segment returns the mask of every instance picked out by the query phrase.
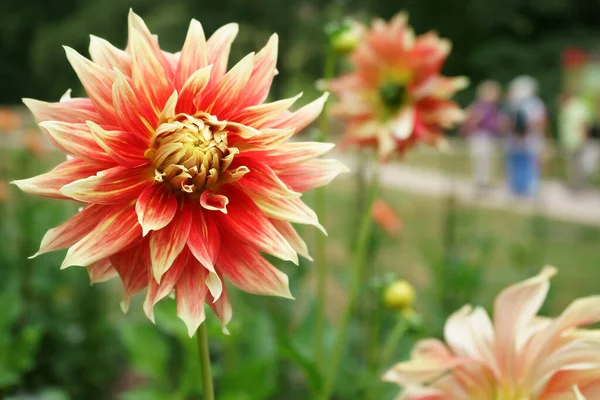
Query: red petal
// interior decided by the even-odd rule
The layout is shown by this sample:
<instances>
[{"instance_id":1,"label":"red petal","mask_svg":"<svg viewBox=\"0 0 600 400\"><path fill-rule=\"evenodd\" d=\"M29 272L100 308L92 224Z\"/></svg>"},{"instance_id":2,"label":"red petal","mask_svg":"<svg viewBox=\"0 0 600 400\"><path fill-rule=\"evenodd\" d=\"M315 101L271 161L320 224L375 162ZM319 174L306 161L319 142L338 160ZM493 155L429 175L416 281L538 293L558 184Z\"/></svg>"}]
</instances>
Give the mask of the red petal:
<instances>
[{"instance_id":1,"label":"red petal","mask_svg":"<svg viewBox=\"0 0 600 400\"><path fill-rule=\"evenodd\" d=\"M284 170L306 162L326 153L332 149L335 145L329 143L313 142L294 142L283 144L276 149L252 150L244 152L244 156L254 158L276 170Z\"/></svg>"},{"instance_id":2,"label":"red petal","mask_svg":"<svg viewBox=\"0 0 600 400\"><path fill-rule=\"evenodd\" d=\"M208 40L206 46L206 50L208 57L207 65L213 65L210 87L213 87L226 74L231 45L238 32L238 25L234 23L230 23L219 28Z\"/></svg>"},{"instance_id":3,"label":"red petal","mask_svg":"<svg viewBox=\"0 0 600 400\"><path fill-rule=\"evenodd\" d=\"M221 211L223 214L227 214L227 206L230 200L226 196L219 194L213 194L210 190L205 190L202 194L200 198L200 203L202 207L208 210L215 211Z\"/></svg>"},{"instance_id":4,"label":"red petal","mask_svg":"<svg viewBox=\"0 0 600 400\"><path fill-rule=\"evenodd\" d=\"M68 47L65 47L66 54L68 59L79 78L89 97L95 106L98 112L103 117L104 122L112 125L116 124L112 99L112 86L114 79L114 74L113 70L101 67L82 56L74 50Z\"/></svg>"},{"instance_id":5,"label":"red petal","mask_svg":"<svg viewBox=\"0 0 600 400\"><path fill-rule=\"evenodd\" d=\"M75 244L94 229L112 210L110 207L92 204L86 206L74 216L62 224L46 232L41 242L39 251L33 257L49 252L67 248Z\"/></svg>"},{"instance_id":6,"label":"red petal","mask_svg":"<svg viewBox=\"0 0 600 400\"><path fill-rule=\"evenodd\" d=\"M238 121L243 124L257 128L261 128L265 126L269 126L270 122L274 121L294 104L301 94L294 96L296 97L280 100L275 102L259 104L259 105L250 106L244 109L233 118L234 121Z\"/></svg>"},{"instance_id":7,"label":"red petal","mask_svg":"<svg viewBox=\"0 0 600 400\"><path fill-rule=\"evenodd\" d=\"M240 166L246 166L251 171L238 181L238 185L244 189L244 191L252 193L258 196L281 198L299 198L301 194L293 191L275 174L271 168L255 159L239 156L233 159L232 168Z\"/></svg>"},{"instance_id":8,"label":"red petal","mask_svg":"<svg viewBox=\"0 0 600 400\"><path fill-rule=\"evenodd\" d=\"M188 238L192 221L190 206L184 206L175 216L169 225L162 229L151 233L150 240L150 251L152 267L152 274L157 283L161 283L161 277L169 270L174 261L184 249Z\"/></svg>"},{"instance_id":9,"label":"red petal","mask_svg":"<svg viewBox=\"0 0 600 400\"><path fill-rule=\"evenodd\" d=\"M326 93L318 99L308 104L294 112L290 113L269 125L270 128L291 129L295 129L296 134L302 130L312 122L319 116L328 97L328 93Z\"/></svg>"},{"instance_id":10,"label":"red petal","mask_svg":"<svg viewBox=\"0 0 600 400\"><path fill-rule=\"evenodd\" d=\"M145 143L149 143L149 138L152 133L152 124L156 124L157 119L154 110L144 113L145 116L150 116L151 120L147 121L142 115L142 105L138 100L136 95L124 75L116 70L115 79L112 88L112 99L115 109L116 117L120 126L125 130L135 133Z\"/></svg>"},{"instance_id":11,"label":"red petal","mask_svg":"<svg viewBox=\"0 0 600 400\"><path fill-rule=\"evenodd\" d=\"M177 104L177 112L192 114L196 113L196 108L194 104L194 99L203 92L209 82L212 69L212 66L208 66L204 68L196 70L185 82L179 93L179 98Z\"/></svg>"},{"instance_id":12,"label":"red petal","mask_svg":"<svg viewBox=\"0 0 600 400\"><path fill-rule=\"evenodd\" d=\"M253 54L249 54L236 64L219 82L214 89L199 96L195 102L198 108L223 119L222 116L229 108L234 107L251 74L253 65Z\"/></svg>"},{"instance_id":13,"label":"red petal","mask_svg":"<svg viewBox=\"0 0 600 400\"><path fill-rule=\"evenodd\" d=\"M302 193L317 187L324 186L329 183L340 173L350 171L347 167L339 161L330 159L315 159L305 163L283 171L278 174L279 178L293 190Z\"/></svg>"},{"instance_id":14,"label":"red petal","mask_svg":"<svg viewBox=\"0 0 600 400\"><path fill-rule=\"evenodd\" d=\"M136 212L138 216L138 221L142 227L144 237L151 230L157 231L168 225L173 219L177 212L178 206L178 200L170 189L161 184L154 184L147 187L139 196L136 203Z\"/></svg>"},{"instance_id":15,"label":"red petal","mask_svg":"<svg viewBox=\"0 0 600 400\"><path fill-rule=\"evenodd\" d=\"M101 66L110 70L117 68L122 73L128 76L131 76L131 57L126 52L115 47L107 41L94 35L90 35L90 41L89 52L93 62Z\"/></svg>"},{"instance_id":16,"label":"red petal","mask_svg":"<svg viewBox=\"0 0 600 400\"><path fill-rule=\"evenodd\" d=\"M109 258L105 258L90 265L86 267L88 273L92 284L104 282L109 280L119 275L110 262Z\"/></svg>"},{"instance_id":17,"label":"red petal","mask_svg":"<svg viewBox=\"0 0 600 400\"><path fill-rule=\"evenodd\" d=\"M87 98L77 98L54 103L50 103L24 97L23 102L33 114L37 122L50 121L59 121L73 123L83 123L87 121L92 121L100 124L103 120L96 110L91 100Z\"/></svg>"},{"instance_id":18,"label":"red petal","mask_svg":"<svg viewBox=\"0 0 600 400\"><path fill-rule=\"evenodd\" d=\"M184 44L182 48L180 57L175 76L175 87L178 91L196 71L207 66L208 60L205 35L201 23L192 18Z\"/></svg>"},{"instance_id":19,"label":"red petal","mask_svg":"<svg viewBox=\"0 0 600 400\"><path fill-rule=\"evenodd\" d=\"M90 132L88 125L84 123L68 123L56 121L46 121L39 124L65 152L77 158L93 163L109 166L115 165L114 160L97 144Z\"/></svg>"},{"instance_id":20,"label":"red petal","mask_svg":"<svg viewBox=\"0 0 600 400\"><path fill-rule=\"evenodd\" d=\"M149 319L154 322L154 315L153 311L155 304L164 298L172 292L186 267L190 258L190 252L184 249L184 251L180 252L174 260L167 271L162 276L159 284L152 276L152 271L149 271L149 282L147 294L143 307L146 314ZM152 239L151 237L150 246L151 252L152 254Z\"/></svg>"},{"instance_id":21,"label":"red petal","mask_svg":"<svg viewBox=\"0 0 600 400\"><path fill-rule=\"evenodd\" d=\"M72 159L60 164L49 172L32 178L14 181L12 183L16 184L24 192L40 196L63 199L70 198L60 193L60 189L65 185L96 174L102 168L97 165L92 165L80 159Z\"/></svg>"},{"instance_id":22,"label":"red petal","mask_svg":"<svg viewBox=\"0 0 600 400\"><path fill-rule=\"evenodd\" d=\"M90 232L69 249L63 262L61 268L65 268L72 265L86 266L107 257L124 249L138 242L142 237L141 232L141 228L137 222L137 217L133 206L123 207L113 207L108 216L104 219Z\"/></svg>"},{"instance_id":23,"label":"red petal","mask_svg":"<svg viewBox=\"0 0 600 400\"><path fill-rule=\"evenodd\" d=\"M205 282L208 272L200 263L194 261L188 263L178 281L175 287L177 308L177 314L186 324L189 336L192 337L200 325L205 319L205 301L207 292L207 288Z\"/></svg>"},{"instance_id":24,"label":"red petal","mask_svg":"<svg viewBox=\"0 0 600 400\"><path fill-rule=\"evenodd\" d=\"M210 292L206 293L206 301L210 306L218 317L221 322L222 328L223 333L228 334L229 333L226 327L231 320L232 316L232 309L227 290L226 286L223 281L223 288L220 297L216 300L213 298ZM222 280L222 273L217 276Z\"/></svg>"},{"instance_id":25,"label":"red petal","mask_svg":"<svg viewBox=\"0 0 600 400\"><path fill-rule=\"evenodd\" d=\"M116 162L120 165L133 168L149 162L143 155L148 146L139 136L128 131L116 130L105 130L89 120L87 124L93 138L100 147Z\"/></svg>"},{"instance_id":26,"label":"red petal","mask_svg":"<svg viewBox=\"0 0 600 400\"><path fill-rule=\"evenodd\" d=\"M61 193L73 199L88 203L111 204L119 204L127 202L137 198L145 188L151 185L153 180L153 170L145 166L134 168L129 168L121 166L117 166L97 173L96 175L76 181L62 187Z\"/></svg>"},{"instance_id":27,"label":"red petal","mask_svg":"<svg viewBox=\"0 0 600 400\"><path fill-rule=\"evenodd\" d=\"M281 259L291 261L297 264L298 262L297 254L279 232L274 227L248 195L229 185L224 193L230 200L227 215L220 214L216 214L218 224L224 234L222 237L224 240L225 235L231 235L261 251L268 253Z\"/></svg>"},{"instance_id":28,"label":"red petal","mask_svg":"<svg viewBox=\"0 0 600 400\"><path fill-rule=\"evenodd\" d=\"M313 260L309 253L307 245L297 232L291 223L274 219L270 219L275 228L279 231L297 253L307 259L311 261Z\"/></svg>"},{"instance_id":29,"label":"red petal","mask_svg":"<svg viewBox=\"0 0 600 400\"><path fill-rule=\"evenodd\" d=\"M223 285L216 273L215 266L220 248L220 232L210 212L206 212L198 205L192 207L192 216L193 220L187 243L187 245L194 257L199 261L203 268L207 269L211 276L206 276L206 283L212 295L217 299L219 299L223 289Z\"/></svg>"},{"instance_id":30,"label":"red petal","mask_svg":"<svg viewBox=\"0 0 600 400\"><path fill-rule=\"evenodd\" d=\"M125 250L119 252L110 256L110 260L119 274L124 286L125 292L124 298L121 304L123 311L127 312L129 305L129 299L148 285L148 272L150 269L150 260L148 239L144 239L140 243Z\"/></svg>"},{"instance_id":31,"label":"red petal","mask_svg":"<svg viewBox=\"0 0 600 400\"><path fill-rule=\"evenodd\" d=\"M265 215L271 218L295 223L312 225L318 228L324 233L326 234L325 229L320 225L316 213L299 199L275 199L263 197L252 198L261 211Z\"/></svg>"},{"instance_id":32,"label":"red petal","mask_svg":"<svg viewBox=\"0 0 600 400\"><path fill-rule=\"evenodd\" d=\"M229 240L227 244L228 251L220 251L218 263L218 270L231 282L236 286L245 291L252 294L278 296L289 298L293 298L289 290L287 275L280 271L268 262L256 249L235 240Z\"/></svg>"}]
</instances>

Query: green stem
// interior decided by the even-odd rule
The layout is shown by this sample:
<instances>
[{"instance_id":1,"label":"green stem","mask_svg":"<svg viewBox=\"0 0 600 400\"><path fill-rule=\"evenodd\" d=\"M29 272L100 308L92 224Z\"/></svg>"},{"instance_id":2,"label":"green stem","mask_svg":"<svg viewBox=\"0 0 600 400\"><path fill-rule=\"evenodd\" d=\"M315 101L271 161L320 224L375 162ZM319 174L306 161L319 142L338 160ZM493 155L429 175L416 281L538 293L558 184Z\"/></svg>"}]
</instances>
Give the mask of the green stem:
<instances>
[{"instance_id":1,"label":"green stem","mask_svg":"<svg viewBox=\"0 0 600 400\"><path fill-rule=\"evenodd\" d=\"M198 346L198 353L200 364L203 395L203 400L214 400L214 394L211 370L211 367L206 326L204 321L197 330L196 335Z\"/></svg>"},{"instance_id":2,"label":"green stem","mask_svg":"<svg viewBox=\"0 0 600 400\"><path fill-rule=\"evenodd\" d=\"M330 361L329 368L325 377L324 387L320 399L325 400L329 399L334 387L341 360L345 346L347 333L353 313L356 302L363 282L362 280L365 261L372 225L371 206L376 195L378 187L378 181L374 175L369 192L368 205L363 214L358 233L357 241L355 242L356 250L354 254L352 266L352 280L347 304L339 327L337 332L335 346Z\"/></svg>"},{"instance_id":3,"label":"green stem","mask_svg":"<svg viewBox=\"0 0 600 400\"><path fill-rule=\"evenodd\" d=\"M314 346L314 352L315 364L318 366L323 365L324 351L324 332L327 279L328 275L325 242L325 237L322 235L318 235L316 241L316 251L315 266L317 273L317 306L315 319ZM316 189L316 203L315 207L317 215L322 224L326 225L325 221L326 209L326 196L325 187ZM327 52L324 70L324 79L329 82L333 77L335 69L336 54L329 45ZM327 101L323 107L319 123L320 128L318 141L325 142L328 136L329 121L327 111Z\"/></svg>"},{"instance_id":4,"label":"green stem","mask_svg":"<svg viewBox=\"0 0 600 400\"><path fill-rule=\"evenodd\" d=\"M393 329L387 338L380 356L378 362L379 367L377 371L382 367L386 367L391 360L397 347L399 342L407 331L408 325L405 319L400 316ZM368 391L369 395L368 399L379 399L379 386L375 386Z\"/></svg>"}]
</instances>

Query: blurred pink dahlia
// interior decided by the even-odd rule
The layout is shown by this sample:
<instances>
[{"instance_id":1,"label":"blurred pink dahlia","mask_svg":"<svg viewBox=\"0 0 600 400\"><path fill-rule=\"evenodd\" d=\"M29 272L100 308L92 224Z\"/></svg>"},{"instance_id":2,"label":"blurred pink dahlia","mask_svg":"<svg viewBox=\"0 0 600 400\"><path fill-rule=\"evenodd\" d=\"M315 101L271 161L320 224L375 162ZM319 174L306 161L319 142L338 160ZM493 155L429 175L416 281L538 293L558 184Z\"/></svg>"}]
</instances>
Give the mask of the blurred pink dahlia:
<instances>
[{"instance_id":1,"label":"blurred pink dahlia","mask_svg":"<svg viewBox=\"0 0 600 400\"><path fill-rule=\"evenodd\" d=\"M386 159L396 151L402 152L418 140L435 145L442 136L442 129L450 129L463 120L463 113L459 106L449 99L459 90L467 86L469 80L464 77L447 78L439 74L451 48L449 40L440 39L436 33L430 32L417 37L408 23L407 13L399 13L388 23L380 19L374 20L349 59L354 70L331 81L331 88L340 101L332 107L332 111L346 124L345 142L362 146L377 146L381 159Z\"/></svg>"},{"instance_id":2,"label":"blurred pink dahlia","mask_svg":"<svg viewBox=\"0 0 600 400\"><path fill-rule=\"evenodd\" d=\"M211 306L225 326L231 318L231 308L223 278L248 293L290 297L287 276L268 262L261 253L298 263L298 254L309 258L306 245L291 223L319 225L316 214L299 199L304 191L326 184L346 168L335 160L316 159L334 146L330 144L288 141L320 114L326 95L294 112L287 111L298 97L264 104L276 72L277 36L273 35L261 52L249 54L227 72L230 47L239 28L235 23L222 26L207 41L200 23L193 19L181 52L173 54L161 50L156 36L152 35L140 17L130 11L127 49L123 51L92 35L90 47L91 61L67 47L66 54L90 98L63 98L58 104L24 99L53 145L72 157L44 175L14 182L24 191L38 195L81 202L84 208L70 220L47 232L36 255L68 247L62 267L78 265L87 267L92 282L100 282L119 275L125 291L122 307L126 311L131 296L147 287L144 311L153 320L153 305L174 291L178 316L186 322L190 336L205 319L204 302Z\"/></svg>"},{"instance_id":3,"label":"blurred pink dahlia","mask_svg":"<svg viewBox=\"0 0 600 400\"><path fill-rule=\"evenodd\" d=\"M600 296L581 298L573 301L557 319L536 316L549 291L549 280L557 271L551 267L546 267L537 276L511 286L503 290L495 300L493 322L483 308L466 306L448 318L445 327L445 344L435 339L421 340L415 347L410 361L399 363L385 374L383 379L404 386L404 391L398 399L407 400L563 400L600 399L600 331L577 329L582 326L594 324L600 320Z\"/></svg>"}]
</instances>

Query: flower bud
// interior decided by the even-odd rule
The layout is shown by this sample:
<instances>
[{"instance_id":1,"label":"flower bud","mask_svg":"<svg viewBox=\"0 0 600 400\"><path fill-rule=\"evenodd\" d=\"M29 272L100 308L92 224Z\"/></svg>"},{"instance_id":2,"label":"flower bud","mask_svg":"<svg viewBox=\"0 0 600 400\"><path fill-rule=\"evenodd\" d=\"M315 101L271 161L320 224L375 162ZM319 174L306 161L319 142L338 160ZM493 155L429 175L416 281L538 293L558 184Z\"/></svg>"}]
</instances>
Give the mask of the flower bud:
<instances>
[{"instance_id":1,"label":"flower bud","mask_svg":"<svg viewBox=\"0 0 600 400\"><path fill-rule=\"evenodd\" d=\"M333 23L328 26L326 30L330 40L330 44L334 51L339 54L347 54L352 52L356 47L362 38L365 28L358 22L348 18L341 23Z\"/></svg>"},{"instance_id":2,"label":"flower bud","mask_svg":"<svg viewBox=\"0 0 600 400\"><path fill-rule=\"evenodd\" d=\"M411 309L414 303L415 297L416 295L413 286L405 280L397 280L386 288L383 295L384 304L389 308L402 310Z\"/></svg>"}]
</instances>

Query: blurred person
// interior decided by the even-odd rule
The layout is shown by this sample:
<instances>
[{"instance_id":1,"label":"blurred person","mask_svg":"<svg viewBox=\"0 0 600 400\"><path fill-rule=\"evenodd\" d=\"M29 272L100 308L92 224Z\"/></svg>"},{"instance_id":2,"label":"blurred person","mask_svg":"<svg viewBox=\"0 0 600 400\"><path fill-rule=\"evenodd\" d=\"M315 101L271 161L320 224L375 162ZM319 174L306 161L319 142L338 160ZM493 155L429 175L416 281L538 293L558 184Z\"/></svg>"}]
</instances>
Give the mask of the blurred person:
<instances>
[{"instance_id":1,"label":"blurred person","mask_svg":"<svg viewBox=\"0 0 600 400\"><path fill-rule=\"evenodd\" d=\"M468 137L473 163L474 176L475 184L478 190L487 190L491 185L493 177L493 170L495 150L495 143L500 134L500 119L501 113L499 105L501 90L499 83L489 80L481 83L477 89L477 99L466 109L467 115L466 120L462 130Z\"/></svg>"},{"instance_id":2,"label":"blurred person","mask_svg":"<svg viewBox=\"0 0 600 400\"><path fill-rule=\"evenodd\" d=\"M586 175L584 155L587 145L588 136L591 123L591 116L587 105L583 99L574 91L568 91L564 95L561 101L558 122L559 132L559 140L564 152L567 165L567 177L570 187L574 190L581 190L585 185Z\"/></svg>"},{"instance_id":3,"label":"blurred person","mask_svg":"<svg viewBox=\"0 0 600 400\"><path fill-rule=\"evenodd\" d=\"M544 134L546 127L547 114L545 105L537 95L537 81L529 76L519 76L510 82L507 97L507 111L510 121L508 125L509 133L507 144L506 173L508 186L512 194L521 197L531 197L536 195L539 184L540 169L544 147Z\"/></svg>"}]
</instances>

